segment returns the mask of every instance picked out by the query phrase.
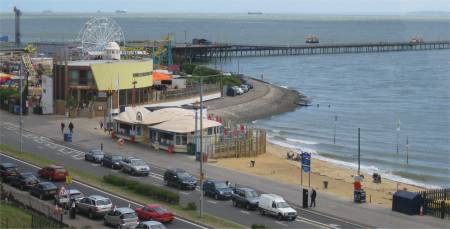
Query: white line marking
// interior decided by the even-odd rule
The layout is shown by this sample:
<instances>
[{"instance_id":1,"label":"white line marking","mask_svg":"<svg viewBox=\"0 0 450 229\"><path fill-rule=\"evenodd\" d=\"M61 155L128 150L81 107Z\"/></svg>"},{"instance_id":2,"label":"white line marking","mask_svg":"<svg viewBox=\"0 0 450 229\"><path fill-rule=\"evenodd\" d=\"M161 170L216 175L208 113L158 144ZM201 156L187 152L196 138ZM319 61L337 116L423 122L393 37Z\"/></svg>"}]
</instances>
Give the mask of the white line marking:
<instances>
[{"instance_id":1,"label":"white line marking","mask_svg":"<svg viewBox=\"0 0 450 229\"><path fill-rule=\"evenodd\" d=\"M217 202L216 201L208 200L206 201L213 204L217 204Z\"/></svg>"},{"instance_id":2,"label":"white line marking","mask_svg":"<svg viewBox=\"0 0 450 229\"><path fill-rule=\"evenodd\" d=\"M143 207L144 205L138 203L110 193L104 191L92 186L88 185L77 180L74 180L73 182L78 184L92 189L110 196L112 196L118 199L120 199L124 201L126 201L140 207ZM21 160L11 157L11 156L0 153L0 154L13 160L21 162L30 166L37 169L39 169L41 168L37 166ZM177 219L184 222L198 227L204 229L209 229L207 228L202 226L184 219L178 217L174 217Z\"/></svg>"},{"instance_id":3,"label":"white line marking","mask_svg":"<svg viewBox=\"0 0 450 229\"><path fill-rule=\"evenodd\" d=\"M328 224L329 226L335 228L339 228L340 226L341 225L333 224Z\"/></svg>"},{"instance_id":4,"label":"white line marking","mask_svg":"<svg viewBox=\"0 0 450 229\"><path fill-rule=\"evenodd\" d=\"M180 191L179 193L183 195L189 195L191 193Z\"/></svg>"},{"instance_id":5,"label":"white line marking","mask_svg":"<svg viewBox=\"0 0 450 229\"><path fill-rule=\"evenodd\" d=\"M330 228L330 226L326 224L312 220L297 216L297 217L296 221L306 223L317 226L324 228Z\"/></svg>"},{"instance_id":6,"label":"white line marking","mask_svg":"<svg viewBox=\"0 0 450 229\"><path fill-rule=\"evenodd\" d=\"M288 227L288 225L280 221L276 221L274 222L283 226Z\"/></svg>"},{"instance_id":7,"label":"white line marking","mask_svg":"<svg viewBox=\"0 0 450 229\"><path fill-rule=\"evenodd\" d=\"M239 211L244 214L250 215L250 212L242 210Z\"/></svg>"},{"instance_id":8,"label":"white line marking","mask_svg":"<svg viewBox=\"0 0 450 229\"><path fill-rule=\"evenodd\" d=\"M341 222L348 224L353 225L359 228L363 228L370 229L369 227L364 226L354 223L347 221L343 219L338 218L328 215L322 214L316 211L312 211L307 209L301 209L303 211L305 211L309 213L318 215ZM297 209L295 210L300 211L300 209L301 208L296 207L293 209Z\"/></svg>"}]
</instances>

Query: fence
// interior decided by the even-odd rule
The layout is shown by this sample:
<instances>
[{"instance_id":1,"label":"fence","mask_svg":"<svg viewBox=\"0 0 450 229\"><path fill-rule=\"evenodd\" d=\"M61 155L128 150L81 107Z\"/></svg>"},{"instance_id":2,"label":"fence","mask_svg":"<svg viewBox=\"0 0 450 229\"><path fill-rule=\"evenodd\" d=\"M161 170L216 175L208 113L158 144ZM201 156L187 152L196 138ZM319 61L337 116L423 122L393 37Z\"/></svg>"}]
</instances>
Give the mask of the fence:
<instances>
[{"instance_id":1,"label":"fence","mask_svg":"<svg viewBox=\"0 0 450 229\"><path fill-rule=\"evenodd\" d=\"M200 86L197 84L193 85L188 85L186 88L166 91L162 91L160 96L160 100L169 100L184 97L191 97L195 95L200 94ZM221 88L220 84L204 84L203 87L203 92L205 93L216 92L220 92Z\"/></svg>"},{"instance_id":2,"label":"fence","mask_svg":"<svg viewBox=\"0 0 450 229\"><path fill-rule=\"evenodd\" d=\"M245 134L237 134L236 136L222 137L213 137L206 138L208 157L214 159L235 157L233 158L248 157L255 157L261 154L266 153L266 131L259 129L248 129Z\"/></svg>"},{"instance_id":3,"label":"fence","mask_svg":"<svg viewBox=\"0 0 450 229\"><path fill-rule=\"evenodd\" d=\"M28 212L32 216L30 225L24 225L24 228L62 228L69 227L63 223L63 212L59 211L55 211L54 206L44 202L31 196L27 194L18 192L10 187L2 185L1 190L1 201L23 209ZM0 228L8 228L8 226L15 219L4 218L0 221L1 226Z\"/></svg>"},{"instance_id":4,"label":"fence","mask_svg":"<svg viewBox=\"0 0 450 229\"><path fill-rule=\"evenodd\" d=\"M417 193L421 195L424 200L424 214L445 219L449 219L450 217L450 188L445 188L447 189L441 189L427 190L419 192Z\"/></svg>"}]
</instances>

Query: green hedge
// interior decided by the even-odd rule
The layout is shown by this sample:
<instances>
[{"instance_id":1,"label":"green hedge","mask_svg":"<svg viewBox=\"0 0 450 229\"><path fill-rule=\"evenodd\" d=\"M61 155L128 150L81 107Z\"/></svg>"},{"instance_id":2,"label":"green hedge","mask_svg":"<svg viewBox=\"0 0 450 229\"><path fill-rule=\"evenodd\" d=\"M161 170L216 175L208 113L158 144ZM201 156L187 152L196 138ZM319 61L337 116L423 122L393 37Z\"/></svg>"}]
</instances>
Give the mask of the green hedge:
<instances>
[{"instance_id":1,"label":"green hedge","mask_svg":"<svg viewBox=\"0 0 450 229\"><path fill-rule=\"evenodd\" d=\"M252 224L251 227L251 229L268 229L270 228L262 224Z\"/></svg>"},{"instance_id":2,"label":"green hedge","mask_svg":"<svg viewBox=\"0 0 450 229\"><path fill-rule=\"evenodd\" d=\"M144 183L139 182L124 177L113 175L107 175L102 178L107 183L116 186L127 188L133 191L138 194L146 196L153 198L173 204L179 204L180 197L178 193L165 189L155 185Z\"/></svg>"}]
</instances>

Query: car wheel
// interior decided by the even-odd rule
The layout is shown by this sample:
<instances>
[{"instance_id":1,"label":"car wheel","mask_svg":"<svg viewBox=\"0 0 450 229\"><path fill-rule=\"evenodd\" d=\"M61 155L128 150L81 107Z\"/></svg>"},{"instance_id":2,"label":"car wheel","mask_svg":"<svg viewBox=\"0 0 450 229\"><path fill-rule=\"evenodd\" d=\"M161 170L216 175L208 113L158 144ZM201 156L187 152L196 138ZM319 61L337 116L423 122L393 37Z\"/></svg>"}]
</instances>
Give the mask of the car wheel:
<instances>
[{"instance_id":1,"label":"car wheel","mask_svg":"<svg viewBox=\"0 0 450 229\"><path fill-rule=\"evenodd\" d=\"M219 197L216 193L214 197L217 201L219 198Z\"/></svg>"},{"instance_id":2,"label":"car wheel","mask_svg":"<svg viewBox=\"0 0 450 229\"><path fill-rule=\"evenodd\" d=\"M278 214L277 219L281 221L282 219L282 215L280 214Z\"/></svg>"},{"instance_id":3,"label":"car wheel","mask_svg":"<svg viewBox=\"0 0 450 229\"><path fill-rule=\"evenodd\" d=\"M260 209L260 213L261 215L265 215L265 211L262 209Z\"/></svg>"},{"instance_id":4,"label":"car wheel","mask_svg":"<svg viewBox=\"0 0 450 229\"><path fill-rule=\"evenodd\" d=\"M94 218L94 214L93 214L92 210L89 210L88 215L89 218L93 219Z\"/></svg>"},{"instance_id":5,"label":"car wheel","mask_svg":"<svg viewBox=\"0 0 450 229\"><path fill-rule=\"evenodd\" d=\"M237 205L236 201L232 200L232 205L233 207L237 207Z\"/></svg>"},{"instance_id":6,"label":"car wheel","mask_svg":"<svg viewBox=\"0 0 450 229\"><path fill-rule=\"evenodd\" d=\"M101 166L105 167L103 166L105 166L103 162L103 161L100 162Z\"/></svg>"},{"instance_id":7,"label":"car wheel","mask_svg":"<svg viewBox=\"0 0 450 229\"><path fill-rule=\"evenodd\" d=\"M164 183L167 187L169 185L167 180L164 180Z\"/></svg>"},{"instance_id":8,"label":"car wheel","mask_svg":"<svg viewBox=\"0 0 450 229\"><path fill-rule=\"evenodd\" d=\"M177 187L180 191L182 189L182 185L179 183L178 182Z\"/></svg>"},{"instance_id":9,"label":"car wheel","mask_svg":"<svg viewBox=\"0 0 450 229\"><path fill-rule=\"evenodd\" d=\"M108 223L106 219L104 219L104 226L108 226Z\"/></svg>"},{"instance_id":10,"label":"car wheel","mask_svg":"<svg viewBox=\"0 0 450 229\"><path fill-rule=\"evenodd\" d=\"M39 199L43 200L43 195L41 194L39 194Z\"/></svg>"},{"instance_id":11,"label":"car wheel","mask_svg":"<svg viewBox=\"0 0 450 229\"><path fill-rule=\"evenodd\" d=\"M134 176L136 176L136 172L133 170L132 172L131 170L131 175Z\"/></svg>"},{"instance_id":12,"label":"car wheel","mask_svg":"<svg viewBox=\"0 0 450 229\"><path fill-rule=\"evenodd\" d=\"M25 189L24 185L20 185L20 189L23 190Z\"/></svg>"},{"instance_id":13,"label":"car wheel","mask_svg":"<svg viewBox=\"0 0 450 229\"><path fill-rule=\"evenodd\" d=\"M249 210L251 210L251 207L249 203L246 204L246 209Z\"/></svg>"}]
</instances>

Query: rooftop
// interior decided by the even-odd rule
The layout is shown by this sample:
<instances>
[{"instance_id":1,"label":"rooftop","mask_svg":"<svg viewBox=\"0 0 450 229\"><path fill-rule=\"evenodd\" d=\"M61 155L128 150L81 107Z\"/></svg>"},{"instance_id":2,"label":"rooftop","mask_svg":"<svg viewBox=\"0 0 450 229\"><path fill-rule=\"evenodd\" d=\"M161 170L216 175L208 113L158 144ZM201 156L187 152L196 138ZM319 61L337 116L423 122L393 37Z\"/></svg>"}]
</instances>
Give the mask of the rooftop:
<instances>
[{"instance_id":1,"label":"rooftop","mask_svg":"<svg viewBox=\"0 0 450 229\"><path fill-rule=\"evenodd\" d=\"M68 61L68 66L89 66L93 64L98 64L115 63L120 63L124 64L131 63L137 63L145 61L149 61L147 60L108 60L103 59L99 60L84 60Z\"/></svg>"}]
</instances>

